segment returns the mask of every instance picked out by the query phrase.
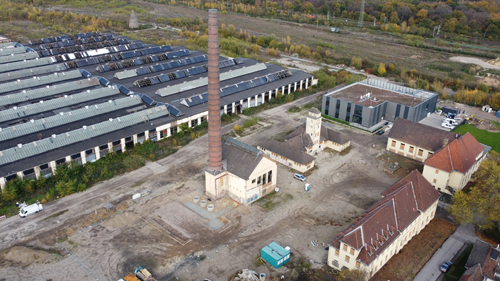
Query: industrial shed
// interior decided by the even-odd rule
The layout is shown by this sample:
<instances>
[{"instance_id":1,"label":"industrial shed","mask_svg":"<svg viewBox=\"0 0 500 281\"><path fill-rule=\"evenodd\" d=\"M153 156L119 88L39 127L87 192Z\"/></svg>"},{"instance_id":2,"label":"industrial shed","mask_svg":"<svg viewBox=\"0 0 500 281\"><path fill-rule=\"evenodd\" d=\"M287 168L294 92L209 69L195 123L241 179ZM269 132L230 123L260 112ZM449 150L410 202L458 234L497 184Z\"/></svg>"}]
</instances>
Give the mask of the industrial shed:
<instances>
[{"instance_id":1,"label":"industrial shed","mask_svg":"<svg viewBox=\"0 0 500 281\"><path fill-rule=\"evenodd\" d=\"M207 83L207 55L202 52L189 50L180 46L157 46L110 34L91 32L32 40L28 44L10 43L0 50L0 186L4 187L7 181L19 177L36 178L55 174L58 166L71 162L83 165L97 160L111 152L121 153L146 140L157 141L179 131L179 125L186 123L191 127L199 125L207 120ZM253 59L220 57L221 114L239 113L245 108L257 106L275 98L279 91L284 95L310 87L313 83L313 75L297 70L289 70L277 65L259 62Z\"/></svg>"}]
</instances>

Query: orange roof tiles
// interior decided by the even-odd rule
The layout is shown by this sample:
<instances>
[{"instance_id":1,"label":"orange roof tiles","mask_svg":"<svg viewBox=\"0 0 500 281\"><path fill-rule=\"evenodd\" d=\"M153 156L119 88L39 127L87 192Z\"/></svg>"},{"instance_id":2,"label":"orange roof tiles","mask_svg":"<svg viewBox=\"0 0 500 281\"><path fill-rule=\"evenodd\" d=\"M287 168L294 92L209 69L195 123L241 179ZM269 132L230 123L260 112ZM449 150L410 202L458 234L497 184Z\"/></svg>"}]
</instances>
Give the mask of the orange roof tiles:
<instances>
[{"instance_id":1,"label":"orange roof tiles","mask_svg":"<svg viewBox=\"0 0 500 281\"><path fill-rule=\"evenodd\" d=\"M439 169L450 173L453 171L457 171L463 173L467 172L476 162L476 158L484 151L483 145L476 140L470 133L466 133L466 134L457 139L454 140L445 147L435 153L425 161L425 165Z\"/></svg>"}]
</instances>

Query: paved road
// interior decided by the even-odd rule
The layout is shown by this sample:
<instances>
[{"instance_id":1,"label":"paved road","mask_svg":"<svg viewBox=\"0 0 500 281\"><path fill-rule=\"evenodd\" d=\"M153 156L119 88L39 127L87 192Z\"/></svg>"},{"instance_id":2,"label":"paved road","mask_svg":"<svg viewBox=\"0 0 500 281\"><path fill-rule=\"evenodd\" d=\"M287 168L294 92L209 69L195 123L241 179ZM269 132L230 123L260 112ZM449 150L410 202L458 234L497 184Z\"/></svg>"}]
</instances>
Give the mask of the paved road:
<instances>
[{"instance_id":1,"label":"paved road","mask_svg":"<svg viewBox=\"0 0 500 281\"><path fill-rule=\"evenodd\" d=\"M474 64L478 65L484 68L486 68L500 70L500 67L486 62L481 59L472 57L454 56L455 57L450 57L450 58L451 61L455 61L463 63Z\"/></svg>"},{"instance_id":2,"label":"paved road","mask_svg":"<svg viewBox=\"0 0 500 281\"><path fill-rule=\"evenodd\" d=\"M444 243L441 248L439 248L433 256L421 270L414 279L414 281L434 281L440 278L442 274L439 268L442 263L446 261L452 260L464 245L466 243L471 243L475 242L478 238L474 235L474 226L470 224L465 225L460 225L457 229Z\"/></svg>"}]
</instances>

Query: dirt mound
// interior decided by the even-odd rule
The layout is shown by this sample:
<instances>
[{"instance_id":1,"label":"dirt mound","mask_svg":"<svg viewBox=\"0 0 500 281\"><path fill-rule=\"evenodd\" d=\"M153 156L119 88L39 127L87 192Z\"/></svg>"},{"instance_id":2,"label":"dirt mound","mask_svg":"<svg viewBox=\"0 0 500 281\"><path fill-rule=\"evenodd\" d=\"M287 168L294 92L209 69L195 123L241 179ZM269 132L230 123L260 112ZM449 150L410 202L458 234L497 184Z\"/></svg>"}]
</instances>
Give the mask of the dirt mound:
<instances>
[{"instance_id":1,"label":"dirt mound","mask_svg":"<svg viewBox=\"0 0 500 281\"><path fill-rule=\"evenodd\" d=\"M481 130L485 130L489 132L494 132L492 133L500 132L500 131L492 122L486 121L482 121L484 122L478 122L480 123L476 124L475 125L476 128Z\"/></svg>"},{"instance_id":2,"label":"dirt mound","mask_svg":"<svg viewBox=\"0 0 500 281\"><path fill-rule=\"evenodd\" d=\"M14 263L18 263L22 265L28 265L34 262L45 263L49 259L49 255L47 252L39 250L34 250L26 247L20 246L15 246L8 251L5 255L5 259L9 261Z\"/></svg>"},{"instance_id":3,"label":"dirt mound","mask_svg":"<svg viewBox=\"0 0 500 281\"><path fill-rule=\"evenodd\" d=\"M497 59L493 59L486 62L488 63L496 66L500 66L500 58L495 58Z\"/></svg>"},{"instance_id":4,"label":"dirt mound","mask_svg":"<svg viewBox=\"0 0 500 281\"><path fill-rule=\"evenodd\" d=\"M125 212L127 213L122 213L114 216L114 217L103 222L102 225L109 228L109 227L114 228L124 228L124 227L133 225L135 221L136 221L140 218L137 214L130 212Z\"/></svg>"}]
</instances>

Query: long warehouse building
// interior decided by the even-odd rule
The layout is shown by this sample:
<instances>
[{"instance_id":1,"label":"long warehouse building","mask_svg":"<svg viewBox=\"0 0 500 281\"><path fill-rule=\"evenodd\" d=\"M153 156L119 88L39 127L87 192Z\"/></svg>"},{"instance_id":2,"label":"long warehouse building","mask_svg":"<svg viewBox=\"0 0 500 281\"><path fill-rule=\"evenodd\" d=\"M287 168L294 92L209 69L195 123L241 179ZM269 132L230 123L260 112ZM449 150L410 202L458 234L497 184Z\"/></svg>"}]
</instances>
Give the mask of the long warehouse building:
<instances>
[{"instance_id":1,"label":"long warehouse building","mask_svg":"<svg viewBox=\"0 0 500 281\"><path fill-rule=\"evenodd\" d=\"M25 45L10 43L0 46L0 185L2 189L8 181L17 177L30 178L48 177L57 172L57 166L72 162L82 164L95 161L113 151L119 153L133 148L135 144L148 140L157 141L177 133L181 123L193 127L207 121L207 66L208 56L202 52L189 50L180 46L158 46L115 35L93 32L34 40ZM220 77L221 113L236 114L247 108L257 106L275 98L279 91L285 95L310 87L316 82L312 74L250 59L219 57Z\"/></svg>"}]
</instances>

